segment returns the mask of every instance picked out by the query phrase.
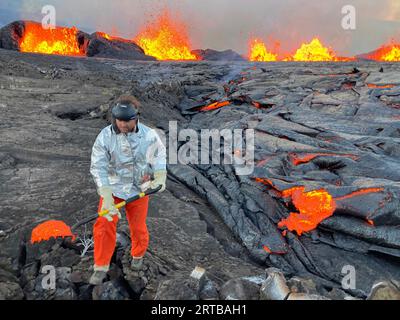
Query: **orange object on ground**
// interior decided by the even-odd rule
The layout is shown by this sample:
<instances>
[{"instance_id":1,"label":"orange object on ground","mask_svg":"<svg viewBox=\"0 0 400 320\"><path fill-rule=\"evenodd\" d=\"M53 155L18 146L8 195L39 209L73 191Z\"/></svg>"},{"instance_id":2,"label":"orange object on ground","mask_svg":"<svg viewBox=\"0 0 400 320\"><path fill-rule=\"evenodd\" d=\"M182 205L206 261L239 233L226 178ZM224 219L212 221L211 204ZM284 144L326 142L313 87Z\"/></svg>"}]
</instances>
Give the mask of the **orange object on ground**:
<instances>
[{"instance_id":1,"label":"orange object on ground","mask_svg":"<svg viewBox=\"0 0 400 320\"><path fill-rule=\"evenodd\" d=\"M149 195L128 204L125 207L126 214L130 229L132 247L131 252L132 257L142 257L146 253L149 242L149 235L146 222L149 200ZM109 222L105 217L99 217L94 225L94 257L95 267L100 268L107 268L109 265L116 246L116 235L118 216L114 214L113 218L113 222ZM115 197L114 196L115 205L125 200ZM99 213L101 210L103 200L101 197L98 208Z\"/></svg>"},{"instance_id":2,"label":"orange object on ground","mask_svg":"<svg viewBox=\"0 0 400 320\"><path fill-rule=\"evenodd\" d=\"M60 237L62 238L66 237L70 237L74 240L75 238L69 226L64 223L65 222L54 220L49 220L39 225L33 229L31 236L31 244L37 243L43 241L47 241L52 238L56 238Z\"/></svg>"}]
</instances>

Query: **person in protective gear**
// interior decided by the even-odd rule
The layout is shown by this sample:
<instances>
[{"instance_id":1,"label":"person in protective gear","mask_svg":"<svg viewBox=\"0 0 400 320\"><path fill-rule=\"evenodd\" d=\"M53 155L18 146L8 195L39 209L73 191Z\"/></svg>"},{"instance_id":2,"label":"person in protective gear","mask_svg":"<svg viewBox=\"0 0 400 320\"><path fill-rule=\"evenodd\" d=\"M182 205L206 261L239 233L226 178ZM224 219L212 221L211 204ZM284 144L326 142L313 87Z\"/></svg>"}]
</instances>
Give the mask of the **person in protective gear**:
<instances>
[{"instance_id":1,"label":"person in protective gear","mask_svg":"<svg viewBox=\"0 0 400 320\"><path fill-rule=\"evenodd\" d=\"M160 192L164 191L167 177L166 164L166 149L156 131L139 122L139 111L140 103L132 96L122 96L112 108L112 124L103 129L97 137L92 149L90 172L95 182L100 199L98 211L109 210L108 215L98 218L94 226L94 271L90 283L96 285L101 284L107 276L111 259L115 249L117 223L121 216L118 209L113 206L150 188L152 189L162 185ZM131 265L134 270L139 270L142 265L142 261L149 245L149 235L146 224L149 201L149 195L124 206L131 234L131 252L132 260Z\"/></svg>"}]
</instances>

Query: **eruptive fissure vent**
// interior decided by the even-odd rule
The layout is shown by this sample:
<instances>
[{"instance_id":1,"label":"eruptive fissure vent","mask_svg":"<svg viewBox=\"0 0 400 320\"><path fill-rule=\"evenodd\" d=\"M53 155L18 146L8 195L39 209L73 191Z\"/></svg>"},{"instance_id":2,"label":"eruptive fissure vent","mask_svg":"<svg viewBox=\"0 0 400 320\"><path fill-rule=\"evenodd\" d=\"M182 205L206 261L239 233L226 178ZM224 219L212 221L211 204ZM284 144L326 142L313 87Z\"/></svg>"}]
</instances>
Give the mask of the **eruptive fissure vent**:
<instances>
[{"instance_id":1,"label":"eruptive fissure vent","mask_svg":"<svg viewBox=\"0 0 400 320\"><path fill-rule=\"evenodd\" d=\"M266 49L266 45L259 39L255 39L250 42L250 46L249 61L262 61L266 62L271 61L300 61L304 62L321 61L350 61L355 59L351 58L338 57L335 52L331 49L323 45L319 38L315 38L310 42L301 44L300 48L296 50L294 54L285 53L278 57L278 54L271 52Z\"/></svg>"},{"instance_id":2,"label":"eruptive fissure vent","mask_svg":"<svg viewBox=\"0 0 400 320\"><path fill-rule=\"evenodd\" d=\"M20 50L24 52L66 55L73 55L77 56L84 55L79 46L77 39L78 29L74 27L70 28L64 27L57 27L54 29L44 29L41 24L36 23L26 22L25 25L25 31L20 43Z\"/></svg>"},{"instance_id":3,"label":"eruptive fissure vent","mask_svg":"<svg viewBox=\"0 0 400 320\"><path fill-rule=\"evenodd\" d=\"M257 39L254 39L250 41L250 49L249 60L252 61L265 61L263 62L277 61L277 55L267 50L266 46L261 40Z\"/></svg>"},{"instance_id":4,"label":"eruptive fissure vent","mask_svg":"<svg viewBox=\"0 0 400 320\"><path fill-rule=\"evenodd\" d=\"M396 62L400 61L400 43L395 43L394 40L391 44L387 45L385 45L380 48L367 58L375 60L379 61Z\"/></svg>"},{"instance_id":5,"label":"eruptive fissure vent","mask_svg":"<svg viewBox=\"0 0 400 320\"><path fill-rule=\"evenodd\" d=\"M168 11L164 10L162 14L152 23L148 24L136 37L134 41L144 50L146 54L154 57L160 60L197 60L197 57L191 53L191 47L187 30L187 26L183 23L173 19Z\"/></svg>"}]
</instances>

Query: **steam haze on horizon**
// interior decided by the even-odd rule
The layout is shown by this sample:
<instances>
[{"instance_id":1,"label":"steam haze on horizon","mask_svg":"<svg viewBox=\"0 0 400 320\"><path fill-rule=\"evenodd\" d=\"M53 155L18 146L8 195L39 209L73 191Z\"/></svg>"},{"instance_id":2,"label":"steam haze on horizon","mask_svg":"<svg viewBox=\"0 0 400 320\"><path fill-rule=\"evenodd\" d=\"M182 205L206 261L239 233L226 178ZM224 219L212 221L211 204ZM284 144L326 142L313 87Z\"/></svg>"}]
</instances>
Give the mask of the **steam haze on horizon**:
<instances>
[{"instance_id":1,"label":"steam haze on horizon","mask_svg":"<svg viewBox=\"0 0 400 320\"><path fill-rule=\"evenodd\" d=\"M302 42L308 42L317 35L326 46L332 47L339 55L353 55L371 51L393 39L400 41L400 0L332 0L323 2L319 0L172 0L116 0L112 2L105 0L69 0L68 2L59 0L0 0L0 21L1 25L20 19L41 21L43 16L41 12L43 6L48 4L55 6L57 15L57 25L75 26L86 32L101 31L127 38L134 38L143 25L155 18L163 8L168 7L173 16L187 25L193 49L208 48L219 50L232 49L241 54L247 54L248 40L252 37L262 38L272 49L276 41L279 41L281 51L292 51L299 47ZM356 8L357 30L343 30L341 24L343 16L341 10L344 5L352 5Z\"/></svg>"}]
</instances>

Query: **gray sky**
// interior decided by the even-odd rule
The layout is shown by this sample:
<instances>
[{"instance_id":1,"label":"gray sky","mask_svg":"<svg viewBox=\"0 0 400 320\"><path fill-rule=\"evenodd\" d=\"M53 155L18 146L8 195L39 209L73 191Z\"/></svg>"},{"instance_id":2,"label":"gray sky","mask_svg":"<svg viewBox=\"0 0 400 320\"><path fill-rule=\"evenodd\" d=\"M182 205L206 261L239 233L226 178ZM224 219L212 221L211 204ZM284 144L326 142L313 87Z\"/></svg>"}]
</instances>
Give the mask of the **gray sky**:
<instances>
[{"instance_id":1,"label":"gray sky","mask_svg":"<svg viewBox=\"0 0 400 320\"><path fill-rule=\"evenodd\" d=\"M43 5L51 4L56 7L58 25L76 26L86 32L101 31L112 33L117 32L119 36L133 38L143 24L152 18L165 6L187 23L193 48L210 48L221 50L230 48L244 55L247 51L247 41L252 36L259 37L268 43L278 40L283 51L294 50L303 42L309 41L315 36L319 36L325 44L332 47L341 55L351 55L370 51L394 38L400 41L400 0L241 0L84 0L0 0L0 23L4 24L17 19L30 19L42 21L41 9ZM341 7L349 4L355 6L357 15L357 29L353 31L344 31L341 26Z\"/></svg>"}]
</instances>

